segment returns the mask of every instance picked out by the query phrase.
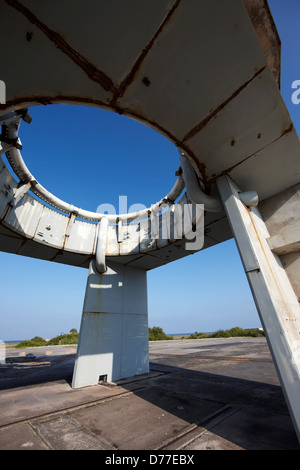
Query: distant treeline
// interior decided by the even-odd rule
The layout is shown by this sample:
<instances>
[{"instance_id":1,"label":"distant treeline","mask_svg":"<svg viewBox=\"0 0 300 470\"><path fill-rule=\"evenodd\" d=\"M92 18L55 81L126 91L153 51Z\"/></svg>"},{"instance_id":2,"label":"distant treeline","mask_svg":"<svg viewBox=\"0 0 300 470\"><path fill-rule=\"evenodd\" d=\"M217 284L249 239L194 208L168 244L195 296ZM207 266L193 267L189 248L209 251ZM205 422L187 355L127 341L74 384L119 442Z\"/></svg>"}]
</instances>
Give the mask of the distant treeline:
<instances>
[{"instance_id":1,"label":"distant treeline","mask_svg":"<svg viewBox=\"0 0 300 470\"><path fill-rule=\"evenodd\" d=\"M69 334L62 334L51 339L47 340L43 339L42 337L36 336L29 340L22 341L15 346L17 348L34 347L43 346L64 345L77 344L78 342L79 334L76 329L71 329Z\"/></svg>"},{"instance_id":2,"label":"distant treeline","mask_svg":"<svg viewBox=\"0 0 300 470\"><path fill-rule=\"evenodd\" d=\"M263 337L265 336L263 331L257 328L249 329L243 329L239 327L235 327L230 329L226 330L221 329L215 332L211 333L196 332L188 336L182 336L181 339L194 339L217 338L242 337ZM165 334L161 327L154 327L149 329L149 340L153 341L156 340L170 340L174 339L173 336L169 336Z\"/></svg>"},{"instance_id":3,"label":"distant treeline","mask_svg":"<svg viewBox=\"0 0 300 470\"><path fill-rule=\"evenodd\" d=\"M195 339L214 338L218 338L241 337L263 337L265 336L263 330L261 330L257 328L247 329L243 329L239 327L235 327L230 329L226 330L221 329L215 332L211 333L206 333L196 332L187 337L186 339Z\"/></svg>"},{"instance_id":4,"label":"distant treeline","mask_svg":"<svg viewBox=\"0 0 300 470\"><path fill-rule=\"evenodd\" d=\"M251 329L244 329L237 327L226 330L219 330L213 333L206 333L196 332L188 336L182 336L181 339L194 339L217 338L242 337L263 337L265 336L263 331L257 328ZM76 329L71 329L69 334L62 334L51 339L47 340L43 339L42 337L36 336L29 340L22 341L14 347L19 348L44 346L61 345L69 345L78 343L79 334ZM157 326L148 329L149 333L149 341L168 340L174 340L173 336L167 335L161 327L155 327Z\"/></svg>"}]
</instances>

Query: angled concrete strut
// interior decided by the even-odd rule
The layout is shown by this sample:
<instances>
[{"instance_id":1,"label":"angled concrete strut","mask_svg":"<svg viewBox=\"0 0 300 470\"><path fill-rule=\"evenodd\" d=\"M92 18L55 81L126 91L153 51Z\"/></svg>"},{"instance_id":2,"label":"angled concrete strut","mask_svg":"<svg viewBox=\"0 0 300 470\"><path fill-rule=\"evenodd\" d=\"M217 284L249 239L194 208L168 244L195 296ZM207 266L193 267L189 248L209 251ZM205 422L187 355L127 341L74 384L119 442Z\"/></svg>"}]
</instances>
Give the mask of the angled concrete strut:
<instances>
[{"instance_id":1,"label":"angled concrete strut","mask_svg":"<svg viewBox=\"0 0 300 470\"><path fill-rule=\"evenodd\" d=\"M247 276L274 361L298 436L300 440L300 308L299 303L292 286L279 258L270 248L268 241L270 235L258 208L248 209L242 202L239 197L240 188L226 175L216 180L219 190L240 254L244 267Z\"/></svg>"}]
</instances>

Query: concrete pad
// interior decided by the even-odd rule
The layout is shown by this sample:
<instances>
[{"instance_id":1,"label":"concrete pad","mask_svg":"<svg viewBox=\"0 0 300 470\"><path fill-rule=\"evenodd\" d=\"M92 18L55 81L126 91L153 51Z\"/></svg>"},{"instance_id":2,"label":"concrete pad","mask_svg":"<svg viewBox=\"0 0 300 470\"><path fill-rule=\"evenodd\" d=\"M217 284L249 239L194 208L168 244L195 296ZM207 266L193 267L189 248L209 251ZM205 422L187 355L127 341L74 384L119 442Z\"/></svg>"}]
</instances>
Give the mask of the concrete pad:
<instances>
[{"instance_id":1,"label":"concrete pad","mask_svg":"<svg viewBox=\"0 0 300 470\"><path fill-rule=\"evenodd\" d=\"M87 409L73 412L72 417L99 436L103 438L117 449L129 450L152 449L160 447L164 442L174 438L177 434L187 430L192 426L202 421L209 415L218 411L224 404L189 398L182 395L149 388L136 391L132 394L124 396L119 399L105 402Z\"/></svg>"},{"instance_id":2,"label":"concrete pad","mask_svg":"<svg viewBox=\"0 0 300 470\"><path fill-rule=\"evenodd\" d=\"M112 388L104 387L100 385L77 390L72 390L69 384L63 381L51 383L45 384L13 389L0 392L1 400L1 405L0 426L11 424L19 421L31 419L38 416L42 416L50 413L62 411L73 407L85 405L90 402L97 401L116 395L122 392L117 387Z\"/></svg>"},{"instance_id":3,"label":"concrete pad","mask_svg":"<svg viewBox=\"0 0 300 470\"><path fill-rule=\"evenodd\" d=\"M281 387L248 380L231 378L226 376L183 369L174 366L168 373L159 377L150 379L147 386L154 388L166 390L176 393L180 393L195 398L204 399L221 403L227 403L245 406L260 406L264 407L267 403L269 409L275 410L279 413L288 413ZM146 385L142 381L140 385ZM153 362L150 366L153 367Z\"/></svg>"},{"instance_id":4,"label":"concrete pad","mask_svg":"<svg viewBox=\"0 0 300 470\"><path fill-rule=\"evenodd\" d=\"M21 425L8 427L9 428L0 429L0 450L49 450L49 448L37 434L28 423L22 423Z\"/></svg>"},{"instance_id":5,"label":"concrete pad","mask_svg":"<svg viewBox=\"0 0 300 470\"><path fill-rule=\"evenodd\" d=\"M237 450L245 450L244 448L237 445L212 433L211 431L204 430L201 436L181 449L185 451L190 450L196 451L205 450L221 450L223 451L228 450L232 451Z\"/></svg>"},{"instance_id":6,"label":"concrete pad","mask_svg":"<svg viewBox=\"0 0 300 470\"><path fill-rule=\"evenodd\" d=\"M300 447L272 361L265 338L225 338L227 339L174 341L150 343L150 373L121 380L116 383L106 383L74 390L70 385L70 371L73 365L70 356L65 354L59 358L54 346L50 364L15 364L12 373L7 375L4 368L0 368L0 449L19 449L40 448L72 450L162 450L248 450L300 450ZM53 380L58 376L61 380Z\"/></svg>"},{"instance_id":7,"label":"concrete pad","mask_svg":"<svg viewBox=\"0 0 300 470\"><path fill-rule=\"evenodd\" d=\"M68 416L61 415L56 417L46 418L37 421L35 420L33 424L38 433L49 446L52 450L111 450L113 448L104 442L90 431L82 426L75 420Z\"/></svg>"},{"instance_id":8,"label":"concrete pad","mask_svg":"<svg viewBox=\"0 0 300 470\"><path fill-rule=\"evenodd\" d=\"M282 449L289 450L293 450L297 449L299 445L294 430L291 426L291 421L289 416L274 412L273 414L268 410L264 410L260 408L243 408L236 413L214 427L212 431L215 436L226 439L243 448L249 450L278 450ZM272 438L270 441L270 432Z\"/></svg>"}]
</instances>

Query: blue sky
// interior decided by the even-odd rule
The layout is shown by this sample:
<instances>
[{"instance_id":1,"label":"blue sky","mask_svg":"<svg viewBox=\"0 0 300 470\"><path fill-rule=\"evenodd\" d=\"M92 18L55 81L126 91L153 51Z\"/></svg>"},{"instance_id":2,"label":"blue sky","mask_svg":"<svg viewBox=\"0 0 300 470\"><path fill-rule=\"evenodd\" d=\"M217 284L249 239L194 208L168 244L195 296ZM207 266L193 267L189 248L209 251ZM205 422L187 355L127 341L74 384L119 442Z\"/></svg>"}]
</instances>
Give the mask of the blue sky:
<instances>
[{"instance_id":1,"label":"blue sky","mask_svg":"<svg viewBox=\"0 0 300 470\"><path fill-rule=\"evenodd\" d=\"M30 170L39 182L61 199L88 210L96 211L100 203L111 203L118 209L118 196L128 196L128 205L139 203L149 206L165 195L174 184L178 160L177 150L169 141L144 125L113 113L93 108L73 106L42 106L31 109L33 120L30 126L22 122L20 134L24 149L23 156ZM198 331L212 331L239 326L244 328L261 326L234 240L222 244L149 272L148 283L149 326L160 326L168 333L184 333ZM0 340L27 339L37 335L49 338L74 328L79 329L87 275L87 270L0 252L1 273ZM298 133L300 128L300 105L291 104L292 82L300 79L300 67L299 54L300 36L298 22L300 15L300 0L270 0L269 4L282 42L281 91Z\"/></svg>"}]
</instances>

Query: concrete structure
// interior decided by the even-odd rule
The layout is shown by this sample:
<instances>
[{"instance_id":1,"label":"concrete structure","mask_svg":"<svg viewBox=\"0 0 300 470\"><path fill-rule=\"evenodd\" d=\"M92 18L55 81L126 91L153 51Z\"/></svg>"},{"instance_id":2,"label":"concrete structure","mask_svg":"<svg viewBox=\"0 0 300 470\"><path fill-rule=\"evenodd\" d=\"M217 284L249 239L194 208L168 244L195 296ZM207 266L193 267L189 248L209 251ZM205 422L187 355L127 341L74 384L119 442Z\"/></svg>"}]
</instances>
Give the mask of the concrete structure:
<instances>
[{"instance_id":1,"label":"concrete structure","mask_svg":"<svg viewBox=\"0 0 300 470\"><path fill-rule=\"evenodd\" d=\"M0 248L4 251L90 268L77 362L74 377L74 386L93 383L100 374L115 377L142 371L147 358L146 295L144 272L235 236L282 383L295 427L300 437L299 376L300 357L299 350L300 313L299 304L299 204L300 147L298 138L280 93L280 42L266 2L262 0L241 1L231 0L153 0L149 1L131 0L130 5L120 0L114 2L92 1L90 10L83 1L71 7L68 1L61 0L58 11L51 2L3 0L0 22L6 48L2 56L3 80L6 85L6 104L1 104L2 147L18 179L12 176L1 160L0 167ZM157 130L176 145L180 152L180 169L174 189L130 225L123 216L103 222L103 216L85 211L59 200L36 181L23 161L18 133L21 118L30 123L27 107L53 103L74 103L102 107L136 119ZM132 292L131 281L135 276L144 287L135 307L121 301L116 310L104 307L107 297L118 291L126 296ZM126 333L129 329L132 338L136 338L136 369L120 358L132 357L133 351L126 349ZM100 325L104 318L113 326L109 347L97 345L102 336ZM191 237L195 223L203 240L188 251L185 244ZM197 203L204 204L204 231L199 221L203 220L203 211L193 215ZM126 284L117 287L108 281L113 269L117 280ZM180 212L188 222L182 231L183 219L177 212L188 203L189 210ZM115 343L117 331L125 348ZM87 375L81 370L94 369L95 362L98 368ZM90 331L95 332L95 342L90 341ZM134 315L138 315L139 323L131 322ZM117 315L122 318L122 328L117 322ZM185 183L186 193L180 196ZM52 205L52 210L40 200ZM111 364L112 354L117 364ZM169 215L164 219L164 208Z\"/></svg>"},{"instance_id":2,"label":"concrete structure","mask_svg":"<svg viewBox=\"0 0 300 470\"><path fill-rule=\"evenodd\" d=\"M75 388L97 384L100 379L112 382L119 379L149 372L147 289L146 271L141 269L122 265L117 263L111 263L105 273L99 274L96 269L95 262L91 262L88 279L82 319L80 330L80 338L72 385Z\"/></svg>"},{"instance_id":3,"label":"concrete structure","mask_svg":"<svg viewBox=\"0 0 300 470\"><path fill-rule=\"evenodd\" d=\"M203 461L203 454L194 451L203 450L299 450L300 446L285 401L265 337L249 338L220 338L197 340L151 341L149 345L150 373L123 379L112 384L103 382L93 386L76 389L70 389L76 350L76 346L61 346L20 349L7 349L8 364L1 367L0 386L0 450L99 450L118 451L122 457L122 451L146 450L142 458L150 454L174 453L188 452L199 458L199 466ZM98 453L99 464L104 463L107 453ZM20 353L33 355L19 357Z\"/></svg>"}]
</instances>

